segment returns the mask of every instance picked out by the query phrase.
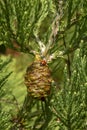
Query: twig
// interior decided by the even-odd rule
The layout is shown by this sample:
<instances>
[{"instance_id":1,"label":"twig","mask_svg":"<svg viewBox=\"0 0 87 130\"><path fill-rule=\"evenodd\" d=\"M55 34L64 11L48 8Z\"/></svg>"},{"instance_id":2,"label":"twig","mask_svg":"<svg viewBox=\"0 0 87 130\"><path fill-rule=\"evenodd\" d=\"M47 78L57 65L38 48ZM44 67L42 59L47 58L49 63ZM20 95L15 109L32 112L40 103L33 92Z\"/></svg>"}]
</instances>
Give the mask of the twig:
<instances>
[{"instance_id":1,"label":"twig","mask_svg":"<svg viewBox=\"0 0 87 130\"><path fill-rule=\"evenodd\" d=\"M46 47L42 41L41 41L37 35L35 35L36 42L38 43L41 51L41 55L44 56L44 54Z\"/></svg>"},{"instance_id":2,"label":"twig","mask_svg":"<svg viewBox=\"0 0 87 130\"><path fill-rule=\"evenodd\" d=\"M69 54L67 54L68 59L67 60L67 66L69 74L69 80L71 76L71 72L70 65L71 67L70 58ZM66 45L65 39L63 35L63 43L65 47L66 48L67 48Z\"/></svg>"},{"instance_id":3,"label":"twig","mask_svg":"<svg viewBox=\"0 0 87 130\"><path fill-rule=\"evenodd\" d=\"M15 106L16 104L18 111L19 109L20 111L18 102L15 96L13 95L12 95L15 102Z\"/></svg>"},{"instance_id":4,"label":"twig","mask_svg":"<svg viewBox=\"0 0 87 130\"><path fill-rule=\"evenodd\" d=\"M58 3L59 9L58 7L59 11L59 12L56 13L56 16L54 20L53 19L52 27L52 31L50 35L48 43L46 47L45 54L43 55L47 55L48 52L50 47L54 46L55 40L56 40L56 36L58 36L60 24L60 20L61 20L63 16L63 12L62 3L63 5L62 1L59 1ZM49 59L49 55L48 58L46 59Z\"/></svg>"}]
</instances>

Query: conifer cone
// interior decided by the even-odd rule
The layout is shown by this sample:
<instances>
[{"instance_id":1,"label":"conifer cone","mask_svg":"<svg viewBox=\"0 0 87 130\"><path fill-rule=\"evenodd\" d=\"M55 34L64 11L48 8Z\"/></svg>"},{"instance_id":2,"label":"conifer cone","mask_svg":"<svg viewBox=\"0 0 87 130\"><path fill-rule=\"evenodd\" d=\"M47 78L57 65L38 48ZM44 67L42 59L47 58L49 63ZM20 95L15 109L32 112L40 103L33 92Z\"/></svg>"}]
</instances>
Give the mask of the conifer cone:
<instances>
[{"instance_id":1,"label":"conifer cone","mask_svg":"<svg viewBox=\"0 0 87 130\"><path fill-rule=\"evenodd\" d=\"M27 69L25 76L25 84L27 87L27 89L29 93L31 96L36 98L43 99L49 95L50 93L51 84L52 80L50 71L48 67L48 66L44 60L40 61L36 60L38 61L33 62L33 64L29 67Z\"/></svg>"}]
</instances>

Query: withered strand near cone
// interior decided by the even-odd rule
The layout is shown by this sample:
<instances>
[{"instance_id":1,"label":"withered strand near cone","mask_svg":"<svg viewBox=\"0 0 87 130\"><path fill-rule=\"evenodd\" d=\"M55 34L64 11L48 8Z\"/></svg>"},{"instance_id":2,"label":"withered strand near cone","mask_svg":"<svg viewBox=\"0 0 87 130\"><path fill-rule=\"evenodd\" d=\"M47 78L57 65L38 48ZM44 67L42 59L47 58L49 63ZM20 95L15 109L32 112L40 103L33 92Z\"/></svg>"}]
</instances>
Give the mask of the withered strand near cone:
<instances>
[{"instance_id":1,"label":"withered strand near cone","mask_svg":"<svg viewBox=\"0 0 87 130\"><path fill-rule=\"evenodd\" d=\"M52 80L50 71L47 64L46 65L45 61L36 61L30 66L32 67L28 67L25 75L25 84L27 87L27 89L29 93L31 96L36 98L43 99L49 95L50 93L51 84Z\"/></svg>"}]
</instances>

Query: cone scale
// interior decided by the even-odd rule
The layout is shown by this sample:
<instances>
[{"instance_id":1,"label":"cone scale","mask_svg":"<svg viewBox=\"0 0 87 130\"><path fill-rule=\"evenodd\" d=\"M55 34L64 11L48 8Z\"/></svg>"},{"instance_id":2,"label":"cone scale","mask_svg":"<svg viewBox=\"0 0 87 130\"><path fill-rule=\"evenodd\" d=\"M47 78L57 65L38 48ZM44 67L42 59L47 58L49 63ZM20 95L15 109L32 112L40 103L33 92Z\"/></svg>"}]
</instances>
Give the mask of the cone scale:
<instances>
[{"instance_id":1,"label":"cone scale","mask_svg":"<svg viewBox=\"0 0 87 130\"><path fill-rule=\"evenodd\" d=\"M27 90L30 95L31 96L35 98L42 99L46 98L50 93L52 79L50 71L48 66L45 60L38 60L36 59L31 66L27 68L25 76L25 85L27 86Z\"/></svg>"}]
</instances>

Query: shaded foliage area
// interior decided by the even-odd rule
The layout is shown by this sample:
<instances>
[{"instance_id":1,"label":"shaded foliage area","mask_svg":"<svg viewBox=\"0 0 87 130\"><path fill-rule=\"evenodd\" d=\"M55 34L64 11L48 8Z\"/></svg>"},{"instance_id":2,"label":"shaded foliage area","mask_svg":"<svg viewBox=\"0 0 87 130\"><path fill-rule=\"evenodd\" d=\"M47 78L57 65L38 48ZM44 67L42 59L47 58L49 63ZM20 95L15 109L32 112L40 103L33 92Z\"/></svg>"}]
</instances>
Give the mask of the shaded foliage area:
<instances>
[{"instance_id":1,"label":"shaded foliage area","mask_svg":"<svg viewBox=\"0 0 87 130\"><path fill-rule=\"evenodd\" d=\"M0 0L0 120L0 129L7 130L54 130L86 130L87 124L87 68L86 70L87 62L87 5L87 1L79 0L17 0ZM53 80L51 90L51 94L43 101L32 98L24 87L25 87L23 79L26 67L31 65L37 52L39 53L41 57L45 57L50 68L52 72ZM1 54L10 54L14 57L17 53L16 64L15 68L14 58L10 58L1 56ZM14 96L14 90L16 91ZM4 104L4 102L10 105ZM23 56L26 54L28 56ZM11 74L12 70L14 72Z\"/></svg>"}]
</instances>

